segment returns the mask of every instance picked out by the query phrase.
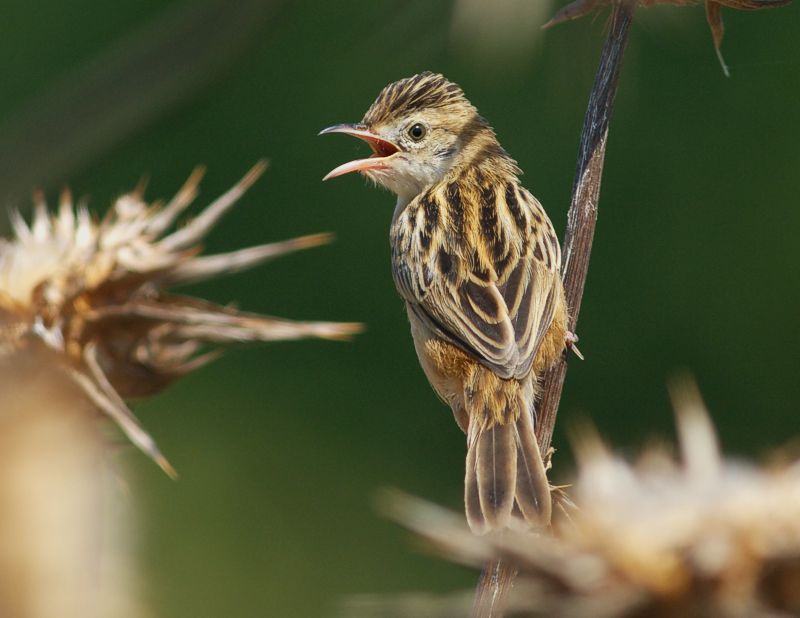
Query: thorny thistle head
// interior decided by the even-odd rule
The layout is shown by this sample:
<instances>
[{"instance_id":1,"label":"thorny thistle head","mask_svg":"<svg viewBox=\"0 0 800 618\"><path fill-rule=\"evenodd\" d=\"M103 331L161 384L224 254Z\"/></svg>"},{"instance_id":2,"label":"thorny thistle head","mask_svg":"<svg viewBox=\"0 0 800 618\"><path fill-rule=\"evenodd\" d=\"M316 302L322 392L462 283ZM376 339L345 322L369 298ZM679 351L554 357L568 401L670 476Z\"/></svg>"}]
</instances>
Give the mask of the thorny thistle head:
<instances>
[{"instance_id":1,"label":"thorny thistle head","mask_svg":"<svg viewBox=\"0 0 800 618\"><path fill-rule=\"evenodd\" d=\"M330 235L318 234L211 256L200 256L202 239L264 171L266 163L260 162L229 190L182 227L170 231L177 218L195 200L203 170L198 167L170 202L146 204L139 189L118 198L101 221L95 220L84 205L74 206L68 192L62 194L57 213L49 213L42 197L35 198L33 221L29 226L17 211L11 215L15 238L0 241L0 360L13 361L15 353L46 353L81 391L92 405L113 419L135 445L153 458L169 474L175 473L123 400L152 395L176 379L215 359L220 352L207 346L315 337L330 339L345 339L361 330L358 324L319 322L297 322L248 313L167 291L171 286L200 281L244 270L285 253L329 242Z\"/></svg>"},{"instance_id":2,"label":"thorny thistle head","mask_svg":"<svg viewBox=\"0 0 800 618\"><path fill-rule=\"evenodd\" d=\"M694 383L684 382L672 389L677 411L681 458L678 462L664 448L650 447L634 465L614 454L590 431L577 444L578 473L569 490L574 505L565 499L552 536L509 532L476 538L464 525L461 517L417 499L391 494L384 505L390 515L426 539L451 560L478 566L489 560L501 559L520 571L506 615L560 618L787 618L800 615L800 461L761 467L721 457L714 431ZM432 602L430 597L389 602L364 597L353 604L354 615L457 617L466 597Z\"/></svg>"},{"instance_id":3,"label":"thorny thistle head","mask_svg":"<svg viewBox=\"0 0 800 618\"><path fill-rule=\"evenodd\" d=\"M424 72L389 84L383 89L365 115L361 123L333 125L320 133L345 133L366 141L374 151L372 156L343 164L326 175L325 180L348 173L358 171L397 194L401 199L410 200L428 187L442 180L451 170L478 165L489 158L503 169L493 171L518 174L519 170L498 143L494 131L466 98L460 87L439 74Z\"/></svg>"}]
</instances>

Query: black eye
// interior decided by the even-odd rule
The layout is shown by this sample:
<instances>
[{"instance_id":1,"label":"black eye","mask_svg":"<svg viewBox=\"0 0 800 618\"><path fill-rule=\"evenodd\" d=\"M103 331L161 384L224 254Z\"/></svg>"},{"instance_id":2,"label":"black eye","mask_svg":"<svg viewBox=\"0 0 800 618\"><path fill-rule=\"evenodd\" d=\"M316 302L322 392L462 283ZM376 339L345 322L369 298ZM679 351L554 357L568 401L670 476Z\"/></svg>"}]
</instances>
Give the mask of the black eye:
<instances>
[{"instance_id":1,"label":"black eye","mask_svg":"<svg viewBox=\"0 0 800 618\"><path fill-rule=\"evenodd\" d=\"M419 141L424 137L426 133L426 129L424 125L418 123L411 126L408 130L408 135L415 141Z\"/></svg>"}]
</instances>

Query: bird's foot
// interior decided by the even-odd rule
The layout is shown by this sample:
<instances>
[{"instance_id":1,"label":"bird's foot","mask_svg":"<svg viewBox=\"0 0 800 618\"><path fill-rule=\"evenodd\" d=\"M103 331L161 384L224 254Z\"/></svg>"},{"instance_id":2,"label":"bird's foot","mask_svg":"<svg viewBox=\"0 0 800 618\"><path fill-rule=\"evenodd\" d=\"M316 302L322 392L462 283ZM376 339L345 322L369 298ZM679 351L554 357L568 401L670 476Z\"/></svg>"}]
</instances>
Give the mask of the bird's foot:
<instances>
[{"instance_id":1,"label":"bird's foot","mask_svg":"<svg viewBox=\"0 0 800 618\"><path fill-rule=\"evenodd\" d=\"M576 345L580 338L574 333L568 330L565 337L565 345L566 349L572 352L581 360L586 360Z\"/></svg>"}]
</instances>

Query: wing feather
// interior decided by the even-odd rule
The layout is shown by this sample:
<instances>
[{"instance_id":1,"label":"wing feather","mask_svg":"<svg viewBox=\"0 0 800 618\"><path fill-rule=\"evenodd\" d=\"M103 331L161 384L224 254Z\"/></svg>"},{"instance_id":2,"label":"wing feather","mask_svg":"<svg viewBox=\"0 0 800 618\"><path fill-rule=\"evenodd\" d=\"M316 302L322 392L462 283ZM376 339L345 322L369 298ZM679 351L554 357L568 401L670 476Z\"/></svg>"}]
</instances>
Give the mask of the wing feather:
<instances>
[{"instance_id":1,"label":"wing feather","mask_svg":"<svg viewBox=\"0 0 800 618\"><path fill-rule=\"evenodd\" d=\"M509 216L491 217L491 227L482 225L472 237L485 244L487 251L469 251L462 245L468 236L465 230L433 235L433 243L428 238L424 248L415 236L425 224L419 220L422 209L415 205L416 201L444 200L441 210L447 212L448 193L427 194L410 203L405 217L401 215L393 229L393 274L398 290L408 303L411 310L441 337L464 350L503 378L522 378L529 373L538 349L554 317L559 279L560 256L552 225L537 200L522 188L508 186L492 191L475 191L468 194L493 197L498 212L504 209ZM461 257L458 261L460 272L441 272L441 254ZM458 205L475 213L485 212L487 205L465 203L463 191ZM480 263L479 255L494 255L495 264ZM506 253L497 259L498 247L504 248ZM402 239L395 237L403 234L412 235Z\"/></svg>"}]
</instances>

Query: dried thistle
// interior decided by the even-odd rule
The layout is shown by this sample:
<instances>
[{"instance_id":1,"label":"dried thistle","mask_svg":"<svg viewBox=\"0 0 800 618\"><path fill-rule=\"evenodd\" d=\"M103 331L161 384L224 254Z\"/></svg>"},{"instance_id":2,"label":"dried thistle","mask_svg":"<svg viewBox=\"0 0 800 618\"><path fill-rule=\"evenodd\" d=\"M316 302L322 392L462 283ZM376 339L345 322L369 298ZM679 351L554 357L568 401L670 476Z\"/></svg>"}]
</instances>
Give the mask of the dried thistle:
<instances>
[{"instance_id":1,"label":"dried thistle","mask_svg":"<svg viewBox=\"0 0 800 618\"><path fill-rule=\"evenodd\" d=\"M17 353L47 350L50 359L81 391L88 402L114 420L133 443L152 458L171 476L173 469L123 400L154 394L176 379L214 360L220 352L207 346L304 338L345 339L361 330L358 324L322 322L299 322L247 313L194 298L168 293L170 286L205 280L244 270L280 255L329 242L329 234L319 234L203 257L199 243L267 167L260 161L233 187L186 224L169 232L178 217L196 197L203 170L198 167L169 203L145 203L141 188L118 198L101 221L93 219L85 205L74 206L69 192L63 192L57 213L50 214L41 195L35 198L33 221L29 226L17 211L11 215L15 238L9 241L0 240L0 359L9 360Z\"/></svg>"},{"instance_id":2,"label":"dried thistle","mask_svg":"<svg viewBox=\"0 0 800 618\"><path fill-rule=\"evenodd\" d=\"M665 4L679 6L695 5L704 2L707 20L711 30L715 51L726 76L729 76L729 70L721 54L721 46L724 35L724 27L721 11L722 7L748 11L785 6L792 0L638 0L638 5L644 7L651 7L658 4ZM579 18L598 10L618 0L575 0L559 10L542 28L548 28L561 23Z\"/></svg>"},{"instance_id":3,"label":"dried thistle","mask_svg":"<svg viewBox=\"0 0 800 618\"><path fill-rule=\"evenodd\" d=\"M679 462L663 448L651 447L632 465L613 453L592 432L584 432L577 449L579 468L571 493L578 507L565 506L552 536L508 533L485 537L472 536L460 517L416 499L394 495L385 503L389 514L428 540L450 559L477 566L490 559L505 559L520 571L508 608L509 615L585 618L637 617L774 618L800 615L800 461L767 468L723 458L718 451L716 436L696 388L685 380L671 389L677 410L681 458ZM416 604L417 616L458 616L451 607L429 612Z\"/></svg>"}]
</instances>

